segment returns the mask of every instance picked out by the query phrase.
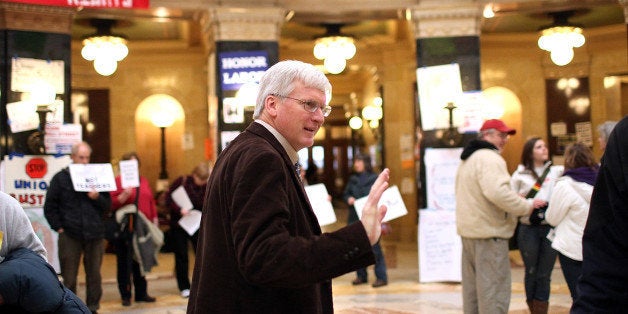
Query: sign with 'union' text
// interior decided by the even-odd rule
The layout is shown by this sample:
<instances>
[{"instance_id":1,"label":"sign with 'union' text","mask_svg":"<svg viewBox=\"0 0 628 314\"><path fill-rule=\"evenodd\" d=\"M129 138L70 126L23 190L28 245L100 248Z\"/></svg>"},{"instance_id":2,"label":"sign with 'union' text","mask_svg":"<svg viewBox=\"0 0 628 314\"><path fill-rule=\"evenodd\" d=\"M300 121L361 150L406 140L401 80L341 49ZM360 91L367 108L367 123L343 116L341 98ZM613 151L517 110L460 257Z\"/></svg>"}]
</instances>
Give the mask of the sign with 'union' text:
<instances>
[{"instance_id":1,"label":"sign with 'union' text","mask_svg":"<svg viewBox=\"0 0 628 314\"><path fill-rule=\"evenodd\" d=\"M149 0L5 0L6 2L10 2L30 4L52 6L75 7L98 8L126 8L130 9L137 8L149 8Z\"/></svg>"}]
</instances>

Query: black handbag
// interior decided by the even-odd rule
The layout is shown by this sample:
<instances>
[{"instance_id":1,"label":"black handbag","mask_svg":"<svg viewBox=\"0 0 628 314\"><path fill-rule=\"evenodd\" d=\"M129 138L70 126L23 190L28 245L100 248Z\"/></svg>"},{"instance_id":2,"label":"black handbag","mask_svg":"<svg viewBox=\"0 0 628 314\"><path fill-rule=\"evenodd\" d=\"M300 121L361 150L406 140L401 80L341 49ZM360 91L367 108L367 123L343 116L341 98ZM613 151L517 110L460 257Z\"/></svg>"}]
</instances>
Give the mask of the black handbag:
<instances>
[{"instance_id":1,"label":"black handbag","mask_svg":"<svg viewBox=\"0 0 628 314\"><path fill-rule=\"evenodd\" d=\"M119 224L116 219L116 215L114 211L110 211L106 218L104 219L105 233L105 239L110 242L120 239L127 239L131 237L133 233L134 225L137 213L126 213ZM137 212L137 208L139 196L139 186L136 190L136 194L135 205Z\"/></svg>"}]
</instances>

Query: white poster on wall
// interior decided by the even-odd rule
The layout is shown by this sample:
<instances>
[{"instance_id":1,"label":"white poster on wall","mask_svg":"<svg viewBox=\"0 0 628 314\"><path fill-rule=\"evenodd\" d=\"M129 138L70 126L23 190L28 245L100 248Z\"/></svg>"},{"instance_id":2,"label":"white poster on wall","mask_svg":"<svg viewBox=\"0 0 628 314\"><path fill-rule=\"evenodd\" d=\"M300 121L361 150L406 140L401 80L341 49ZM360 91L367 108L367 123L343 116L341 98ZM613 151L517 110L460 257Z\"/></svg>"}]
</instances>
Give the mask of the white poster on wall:
<instances>
[{"instance_id":1,"label":"white poster on wall","mask_svg":"<svg viewBox=\"0 0 628 314\"><path fill-rule=\"evenodd\" d=\"M416 71L418 88L422 129L427 131L437 129L449 128L449 111L444 108L451 102L458 103L462 95L462 86L459 65L456 63L442 65L418 68ZM454 111L454 125L459 126L460 123Z\"/></svg>"},{"instance_id":2,"label":"white poster on wall","mask_svg":"<svg viewBox=\"0 0 628 314\"><path fill-rule=\"evenodd\" d=\"M456 231L455 212L446 210L419 210L419 217L418 247L419 255L419 280L421 283L434 282L461 282L461 251L462 249L461 240Z\"/></svg>"},{"instance_id":3,"label":"white poster on wall","mask_svg":"<svg viewBox=\"0 0 628 314\"><path fill-rule=\"evenodd\" d=\"M41 90L41 86L45 86L57 94L64 94L64 61L60 60L44 60L28 58L21 58L15 57L11 59L11 87L12 91L21 92L31 92Z\"/></svg>"},{"instance_id":4,"label":"white poster on wall","mask_svg":"<svg viewBox=\"0 0 628 314\"><path fill-rule=\"evenodd\" d=\"M43 207L50 182L53 176L62 169L71 163L70 157L66 155L61 156L43 155L27 155L23 156L5 156L0 168L3 175L2 191L17 199L20 204L23 208L32 208Z\"/></svg>"},{"instance_id":5,"label":"white poster on wall","mask_svg":"<svg viewBox=\"0 0 628 314\"><path fill-rule=\"evenodd\" d=\"M426 190L427 208L439 210L455 210L455 178L457 169L461 161L460 158L463 148L426 148L424 156L426 183Z\"/></svg>"}]
</instances>

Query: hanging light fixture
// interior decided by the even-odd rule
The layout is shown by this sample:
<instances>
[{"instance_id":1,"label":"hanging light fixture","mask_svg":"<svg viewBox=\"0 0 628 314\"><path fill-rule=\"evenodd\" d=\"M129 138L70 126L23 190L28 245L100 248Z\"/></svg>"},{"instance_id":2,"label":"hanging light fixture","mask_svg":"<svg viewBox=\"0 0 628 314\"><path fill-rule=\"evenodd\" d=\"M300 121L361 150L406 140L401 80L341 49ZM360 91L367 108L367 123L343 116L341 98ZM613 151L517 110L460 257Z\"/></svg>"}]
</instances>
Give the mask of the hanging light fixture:
<instances>
[{"instance_id":1,"label":"hanging light fixture","mask_svg":"<svg viewBox=\"0 0 628 314\"><path fill-rule=\"evenodd\" d=\"M353 38L340 33L341 24L330 24L326 26L327 30L325 35L317 39L313 51L315 57L320 60L324 60L324 66L326 71L332 74L339 74L346 68L346 60L350 59L356 54L356 49Z\"/></svg>"},{"instance_id":2,"label":"hanging light fixture","mask_svg":"<svg viewBox=\"0 0 628 314\"><path fill-rule=\"evenodd\" d=\"M557 66L564 66L572 61L574 54L573 48L581 47L585 42L585 38L583 35L583 29L576 25L567 23L568 18L573 15L574 11L566 11L562 12L556 12L550 13L554 20L553 24L544 27L540 30L541 36L538 41L538 46L542 49L550 52L550 58Z\"/></svg>"},{"instance_id":3,"label":"hanging light fixture","mask_svg":"<svg viewBox=\"0 0 628 314\"><path fill-rule=\"evenodd\" d=\"M93 61L93 65L96 72L104 76L108 76L114 73L117 68L117 63L125 58L128 54L127 41L123 35L113 34L110 29L117 21L106 19L92 19L90 24L98 29L94 34L87 36L83 41L83 47L81 51L82 57L89 61Z\"/></svg>"}]
</instances>

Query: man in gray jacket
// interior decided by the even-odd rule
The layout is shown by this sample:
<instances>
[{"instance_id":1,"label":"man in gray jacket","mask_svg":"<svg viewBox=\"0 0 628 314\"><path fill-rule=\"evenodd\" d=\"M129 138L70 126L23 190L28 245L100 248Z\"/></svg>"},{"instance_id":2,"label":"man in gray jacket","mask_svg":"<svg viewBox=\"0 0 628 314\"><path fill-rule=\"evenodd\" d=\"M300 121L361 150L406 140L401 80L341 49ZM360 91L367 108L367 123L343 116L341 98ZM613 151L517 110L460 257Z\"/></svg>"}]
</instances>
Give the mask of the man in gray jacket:
<instances>
[{"instance_id":1,"label":"man in gray jacket","mask_svg":"<svg viewBox=\"0 0 628 314\"><path fill-rule=\"evenodd\" d=\"M462 161L456 174L456 216L457 232L462 238L462 266L463 307L464 313L508 313L511 293L511 277L509 257L508 240L514 233L517 216L522 216L530 213L535 205L532 200L527 201L510 189L510 178L505 161L500 154L510 135L514 135L517 131L508 127L501 120L494 119L485 121L480 130L479 138L470 142L464 149L461 155Z\"/></svg>"}]
</instances>

